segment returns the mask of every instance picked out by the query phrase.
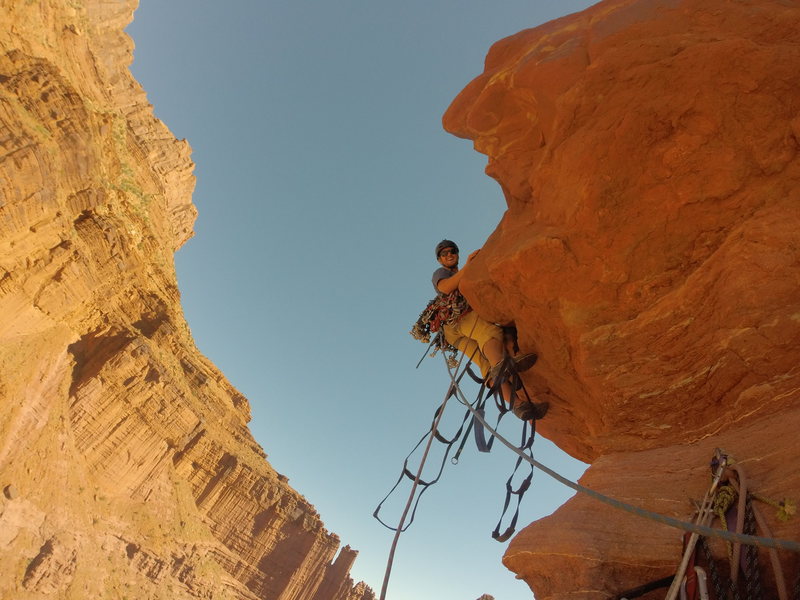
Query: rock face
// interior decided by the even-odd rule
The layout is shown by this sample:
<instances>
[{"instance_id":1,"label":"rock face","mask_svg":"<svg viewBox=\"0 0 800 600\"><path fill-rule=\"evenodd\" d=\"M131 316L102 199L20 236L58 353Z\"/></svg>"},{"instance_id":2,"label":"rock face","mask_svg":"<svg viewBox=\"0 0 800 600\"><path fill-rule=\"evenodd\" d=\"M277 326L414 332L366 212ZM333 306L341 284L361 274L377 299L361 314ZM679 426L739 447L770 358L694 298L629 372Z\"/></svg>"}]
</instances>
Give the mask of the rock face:
<instances>
[{"instance_id":1,"label":"rock face","mask_svg":"<svg viewBox=\"0 0 800 600\"><path fill-rule=\"evenodd\" d=\"M708 464L715 446L723 447L747 470L753 488L771 497L800 496L796 441L800 408L800 5L780 0L608 0L586 10L496 42L487 56L484 72L463 90L443 117L446 130L468 139L489 158L486 172L500 183L508 204L507 213L462 281L471 304L492 321L517 324L522 349L539 351L540 360L525 378L526 385L552 404L538 430L574 456L591 464L582 483L636 505L687 520L693 515L689 498L701 499L709 483ZM681 554L679 532L577 496L550 517L532 524L512 542L503 561L530 584L538 600L602 598L674 572ZM769 520L776 536L800 540L800 518L786 523ZM781 556L792 583L800 556Z\"/></svg>"},{"instance_id":2,"label":"rock face","mask_svg":"<svg viewBox=\"0 0 800 600\"><path fill-rule=\"evenodd\" d=\"M176 139L153 115L144 93L128 72L133 46L122 30L131 20L136 0L35 1L0 0L0 60L0 398L0 598L206 598L253 599L370 600L375 596L365 584L353 585L348 572L357 553L346 546L338 554L339 538L326 530L312 505L287 485L287 478L274 471L248 430L249 405L212 364L198 353L181 313L172 253L191 236L195 211L190 199L194 184L189 145Z\"/></svg>"}]
</instances>

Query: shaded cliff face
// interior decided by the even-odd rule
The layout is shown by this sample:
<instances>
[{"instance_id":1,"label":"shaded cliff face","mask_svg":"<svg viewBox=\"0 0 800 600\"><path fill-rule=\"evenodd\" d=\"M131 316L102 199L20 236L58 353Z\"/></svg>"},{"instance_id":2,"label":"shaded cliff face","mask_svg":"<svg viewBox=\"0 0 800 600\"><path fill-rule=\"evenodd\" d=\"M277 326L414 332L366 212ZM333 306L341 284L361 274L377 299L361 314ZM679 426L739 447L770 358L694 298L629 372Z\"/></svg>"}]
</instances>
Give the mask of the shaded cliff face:
<instances>
[{"instance_id":1,"label":"shaded cliff face","mask_svg":"<svg viewBox=\"0 0 800 600\"><path fill-rule=\"evenodd\" d=\"M365 584L354 585L348 574L356 553L347 546L339 552L339 537L325 530L316 510L275 472L248 431L249 405L216 368L197 351L182 315L172 255L192 234L195 211L190 199L194 184L189 148L155 118L142 90L128 72L133 46L122 30L130 22L136 1L24 2L0 0L0 218L0 489L0 597L71 598L106 597L368 600L374 596Z\"/></svg>"},{"instance_id":2,"label":"shaded cliff face","mask_svg":"<svg viewBox=\"0 0 800 600\"><path fill-rule=\"evenodd\" d=\"M487 172L501 184L509 209L463 282L469 301L491 320L517 324L522 349L539 351L540 360L524 381L552 406L538 430L576 457L592 463L584 483L636 504L681 518L691 517L689 498L701 498L708 483L708 463L714 446L722 446L747 466L756 488L778 497L800 493L794 447L800 408L800 78L800 7L791 2L760 0L733 3L692 0L607 0L586 11L519 33L492 46L483 73L463 90L443 117L446 130L474 141L475 148L489 157ZM504 562L531 583L539 598L598 598L674 571L680 553L678 532L575 498L552 517L531 525L510 546ZM776 535L800 538L798 523L774 524Z\"/></svg>"}]
</instances>

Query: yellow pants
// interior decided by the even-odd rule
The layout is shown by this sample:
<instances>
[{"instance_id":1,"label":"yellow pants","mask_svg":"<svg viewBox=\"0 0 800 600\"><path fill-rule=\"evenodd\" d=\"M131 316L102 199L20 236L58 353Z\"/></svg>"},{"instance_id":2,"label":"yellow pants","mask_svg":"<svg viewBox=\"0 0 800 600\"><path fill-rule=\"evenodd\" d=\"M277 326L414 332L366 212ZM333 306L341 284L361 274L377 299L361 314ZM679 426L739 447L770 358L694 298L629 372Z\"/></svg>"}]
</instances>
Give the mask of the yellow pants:
<instances>
[{"instance_id":1,"label":"yellow pants","mask_svg":"<svg viewBox=\"0 0 800 600\"><path fill-rule=\"evenodd\" d=\"M497 339L502 345L503 339L503 333L499 327L484 320L473 310L463 316L456 322L443 328L446 341L460 350L478 366L484 379L492 365L488 360L483 352L484 345L492 339Z\"/></svg>"}]
</instances>

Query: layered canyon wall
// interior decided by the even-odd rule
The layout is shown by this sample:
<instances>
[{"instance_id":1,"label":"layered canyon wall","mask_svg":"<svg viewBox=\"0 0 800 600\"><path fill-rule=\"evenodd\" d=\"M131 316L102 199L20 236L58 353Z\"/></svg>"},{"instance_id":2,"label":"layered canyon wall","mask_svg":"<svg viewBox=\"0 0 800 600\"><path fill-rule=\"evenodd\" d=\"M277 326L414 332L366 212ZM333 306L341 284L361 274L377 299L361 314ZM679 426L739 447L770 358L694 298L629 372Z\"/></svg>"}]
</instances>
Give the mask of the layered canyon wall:
<instances>
[{"instance_id":1,"label":"layered canyon wall","mask_svg":"<svg viewBox=\"0 0 800 600\"><path fill-rule=\"evenodd\" d=\"M538 430L572 455L591 464L582 483L643 508L688 521L709 485L709 463L715 446L727 450L749 474L751 488L773 498L800 497L797 441L800 403L800 4L782 0L606 0L586 10L496 42L487 56L484 72L462 91L445 114L444 127L488 156L487 173L500 183L509 209L464 278L462 286L472 305L490 320L517 325L522 349L539 352L539 363L525 375L525 385L552 405ZM681 552L680 531L615 510L580 494L552 515L527 527L511 543L503 562L531 585L539 600L604 598L675 571ZM800 540L800 518L780 523L769 508L769 524L777 537ZM780 556L790 584L798 571L800 556L786 552Z\"/></svg>"},{"instance_id":2,"label":"layered canyon wall","mask_svg":"<svg viewBox=\"0 0 800 600\"><path fill-rule=\"evenodd\" d=\"M325 529L314 507L273 470L247 428L249 404L196 348L182 314L172 255L192 234L195 210L191 202L194 180L190 149L154 117L143 91L131 76L132 42L122 31L132 18L136 0L1 0L0 5L0 225L0 539L0 598L84 598L370 600L375 596L364 583L354 585L348 574L356 553Z\"/></svg>"}]
</instances>

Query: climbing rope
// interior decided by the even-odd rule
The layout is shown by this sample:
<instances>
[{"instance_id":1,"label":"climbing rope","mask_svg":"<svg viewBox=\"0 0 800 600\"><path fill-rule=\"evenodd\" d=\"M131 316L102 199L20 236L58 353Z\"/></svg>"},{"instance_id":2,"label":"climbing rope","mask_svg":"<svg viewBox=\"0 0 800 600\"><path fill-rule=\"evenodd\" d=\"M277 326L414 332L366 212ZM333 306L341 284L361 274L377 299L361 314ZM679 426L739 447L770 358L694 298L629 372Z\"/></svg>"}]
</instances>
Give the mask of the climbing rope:
<instances>
[{"instance_id":1,"label":"climbing rope","mask_svg":"<svg viewBox=\"0 0 800 600\"><path fill-rule=\"evenodd\" d=\"M717 487L721 480L724 472L727 467L727 457L717 448L713 462L715 469L711 487L707 491L701 504L697 516L697 525L708 526L713 518L713 503ZM700 536L697 532L692 532L686 545L682 559L666 596L666 600L673 600L677 597L689 563L694 557L697 542Z\"/></svg>"},{"instance_id":2,"label":"climbing rope","mask_svg":"<svg viewBox=\"0 0 800 600\"><path fill-rule=\"evenodd\" d=\"M744 573L745 587L748 600L761 600L763 596L762 584L760 574L757 548L748 545L744 550L744 558L745 564ZM750 534L755 533L756 529L755 518L751 500L747 497L746 502L744 525L744 532Z\"/></svg>"},{"instance_id":3,"label":"climbing rope","mask_svg":"<svg viewBox=\"0 0 800 600\"><path fill-rule=\"evenodd\" d=\"M423 437L405 459L403 470L398 481L392 489L376 508L373 515L383 525L396 531L391 545L380 596L380 600L385 600L394 559L400 535L408 527L404 528L405 520L413 502L414 506L409 527L413 520L421 495L441 476L447 456L452 445L460 436L469 413L466 413L460 428L451 440L447 440L439 434L438 427L449 399L455 394L460 380L466 370L457 379L453 379L435 416L428 435L428 440L416 474L413 478L412 488L397 527L393 528L382 521L378 515L383 503L393 492L405 476L411 476L408 466L408 460L425 437ZM434 439L438 439L448 446L438 473L435 479L429 482L422 482L421 477L432 443ZM466 355L462 353L455 367L458 371ZM423 488L414 504L417 487L423 483ZM445 361L449 368L451 364L445 356ZM434 343L430 344L428 351Z\"/></svg>"},{"instance_id":4,"label":"climbing rope","mask_svg":"<svg viewBox=\"0 0 800 600\"><path fill-rule=\"evenodd\" d=\"M498 374L492 387L488 388L485 381L473 373L467 360L466 365L457 378L453 378L443 401L434 414L433 424L405 458L402 471L395 484L378 505L372 516L395 534L390 551L380 598L385 599L399 536L412 524L423 493L441 478L445 464L453 445L461 438L462 442L451 460L456 465L473 428L477 447L482 452L490 452L495 437L486 441L483 430L471 416L470 411L466 411L460 426L450 440L440 434L439 425L448 399L460 393L459 383L466 373L480 386L476 402L470 407L483 413L485 404L489 397L493 397L499 412L497 424L510 409L504 406L498 392L501 380L508 377L510 384L521 387L522 383L517 374L509 371L507 367ZM501 515L491 537L500 542L507 541L514 533L520 510L522 498L530 486L533 474L533 467L517 488L513 487L513 480L523 461L519 458L506 483L506 499ZM408 499L397 527L390 526L380 518L380 511L387 499L393 494L405 477L413 481ZM434 438L446 446L438 472L433 480L423 481L421 477ZM531 453L535 434L535 425L525 422L519 451ZM408 461L427 437L428 441L416 474L412 474L408 467ZM512 497L516 497L516 510L506 530L501 535L500 528L511 503ZM453 368L458 373L466 355L462 352L458 361L442 353L447 369ZM429 345L418 366L433 347L442 348L436 337ZM406 524L409 510L412 514ZM421 486L422 490L417 495L417 489Z\"/></svg>"},{"instance_id":5,"label":"climbing rope","mask_svg":"<svg viewBox=\"0 0 800 600\"><path fill-rule=\"evenodd\" d=\"M463 353L455 367L443 356L451 381L442 403L435 413L434 420L429 432L424 435L405 459L402 473L395 485L374 511L373 516L384 525L395 532L387 564L380 600L385 599L399 536L412 523L422 493L440 478L452 445L461 437L466 425L467 434L452 461L456 463L471 429L475 429L476 441L482 451L488 451L495 438L519 456L516 465L506 485L507 495L502 515L492 536L499 541L505 541L512 535L517 521L522 496L530 486L534 467L567 487L614 508L693 534L690 542L693 547L699 536L720 538L735 544L735 550L741 544L751 546L785 550L800 553L800 543L777 538L757 536L750 533L732 532L715 529L702 522L714 515L711 500L718 476L707 494L708 504L704 499L703 518L693 523L670 517L641 508L602 494L568 479L533 458L531 449L535 432L535 421L531 422L531 435L527 436L527 421L523 429L522 446L514 446L485 420L483 393L486 387L482 384L475 403L468 402L460 387L460 382L467 371L477 381L481 381L471 373L468 364L462 372L458 373L465 357ZM392 494L405 476L413 480L412 488L397 528L391 527L380 519L379 512L384 502ZM450 397L454 397L468 409L456 434L449 440L438 433L438 427ZM420 478L434 438L447 445L439 471L435 479L425 482ZM408 470L408 460L427 436L427 444L415 476ZM512 494L517 496L516 512L506 532L501 535L499 529L509 505ZM531 466L531 472L515 491L510 483L523 460ZM748 584L748 590L752 589L754 596L760 597L760 582ZM712 582L717 591L721 587L718 574L712 569ZM800 600L800 574L795 584L796 600ZM488 444L483 439L482 428L490 432L491 438ZM748 562L757 560L756 554L748 551L746 555ZM501 413L498 422L507 409L495 398ZM735 598L739 595L732 580L730 590ZM704 552L708 550L705 538L700 538ZM409 524L404 524L410 510L412 515ZM421 493L416 495L418 486L424 487ZM758 518L751 513L750 520Z\"/></svg>"},{"instance_id":6,"label":"climbing rope","mask_svg":"<svg viewBox=\"0 0 800 600\"><path fill-rule=\"evenodd\" d=\"M448 401L452 395L452 386L446 394L442 403L437 411L436 416L431 428L426 447L420 462L418 470L413 479L412 488L395 532L389 555L380 597L380 600L385 600L396 550L400 534L405 531L404 524L415 496L418 485L424 483L423 493L431 483L421 482L421 476L432 442L438 433L438 427ZM381 523L388 527L378 516L379 511L386 497L378 506L373 514ZM408 473L407 464L408 456L404 465L404 472L400 479ZM412 514L412 522L421 494L414 505L414 510ZM419 442L412 452L418 447ZM399 481L392 490L397 487Z\"/></svg>"},{"instance_id":7,"label":"climbing rope","mask_svg":"<svg viewBox=\"0 0 800 600\"><path fill-rule=\"evenodd\" d=\"M724 468L723 483L718 486L712 504L714 515L719 518L722 529L726 529L733 523L736 532L753 535L759 528L765 537L773 538L772 531L754 501L759 500L779 509L777 517L784 520L794 513L793 503L787 499L777 502L748 490L746 477L742 465L732 461L726 456L724 462L716 460L716 466ZM717 561L712 554L705 538L700 537L700 544L714 593L713 597L722 600L759 600L765 597L759 551L757 546L726 543L730 576L726 578L724 586L717 565ZM671 585L665 600L676 598L679 590L682 597L695 598L697 579L694 572L697 555L690 544L684 544L684 558L676 574L670 577ZM767 548L774 578L774 590L777 594L776 600L790 600L789 592L776 548ZM630 599L641 596L646 587L661 584L663 580L621 592L613 600ZM704 514L700 506L697 513ZM722 474L718 467L717 474Z\"/></svg>"},{"instance_id":8,"label":"climbing rope","mask_svg":"<svg viewBox=\"0 0 800 600\"><path fill-rule=\"evenodd\" d=\"M452 447L461 437L470 415L467 410L458 429L449 439L442 435L439 430L439 425L447 402L452 396L452 390L448 390L448 394L441 405L436 409L431 427L420 439L405 458L401 472L394 485L380 502L373 513L373 517L390 530L394 531L398 529L404 531L408 529L414 521L419 503L423 494L440 479ZM405 479L413 481L411 499L416 498L408 522L395 527L387 523L381 518L380 513L384 504ZM442 459L438 471L434 477L426 481L421 479L422 468L426 463L433 439L445 445ZM420 470L416 475L409 468L409 460L426 439L429 439L419 466ZM422 488L419 494L415 494L418 487Z\"/></svg>"},{"instance_id":9,"label":"climbing rope","mask_svg":"<svg viewBox=\"0 0 800 600\"><path fill-rule=\"evenodd\" d=\"M456 384L456 392L458 400L467 407L477 421L502 443L532 465L560 483L594 499L626 512L676 528L710 537L715 537L734 542L761 547L781 549L800 553L800 543L794 541L775 538L770 538L724 531L684 521L640 508L608 496L569 480L521 451L489 425L486 421L465 398L457 384L452 370L448 369L452 382Z\"/></svg>"},{"instance_id":10,"label":"climbing rope","mask_svg":"<svg viewBox=\"0 0 800 600\"><path fill-rule=\"evenodd\" d=\"M709 546L707 538L701 536L700 541L700 546L707 565L708 565L709 573L714 591L714 598L721 600L727 597L725 591L719 571L714 557ZM732 600L740 600L738 590L733 587L729 580L728 584L732 594Z\"/></svg>"},{"instance_id":11,"label":"climbing rope","mask_svg":"<svg viewBox=\"0 0 800 600\"><path fill-rule=\"evenodd\" d=\"M798 571L798 573L796 577L793 589L793 596L794 600L800 600L800 571Z\"/></svg>"}]
</instances>

